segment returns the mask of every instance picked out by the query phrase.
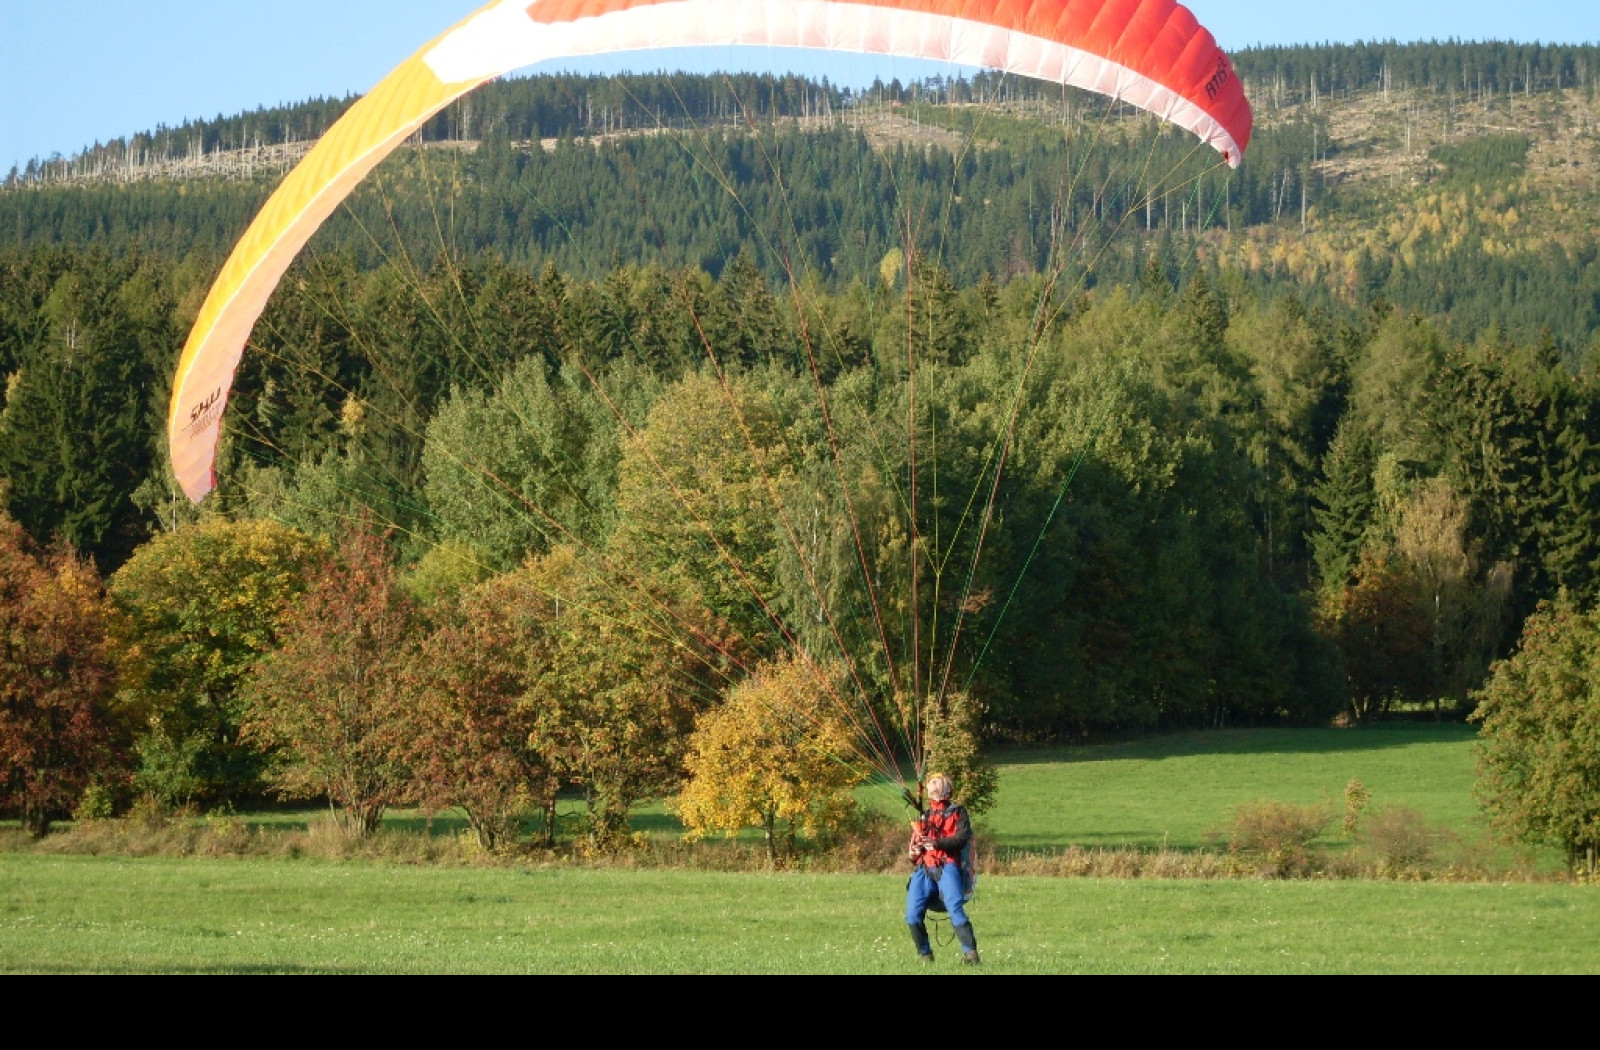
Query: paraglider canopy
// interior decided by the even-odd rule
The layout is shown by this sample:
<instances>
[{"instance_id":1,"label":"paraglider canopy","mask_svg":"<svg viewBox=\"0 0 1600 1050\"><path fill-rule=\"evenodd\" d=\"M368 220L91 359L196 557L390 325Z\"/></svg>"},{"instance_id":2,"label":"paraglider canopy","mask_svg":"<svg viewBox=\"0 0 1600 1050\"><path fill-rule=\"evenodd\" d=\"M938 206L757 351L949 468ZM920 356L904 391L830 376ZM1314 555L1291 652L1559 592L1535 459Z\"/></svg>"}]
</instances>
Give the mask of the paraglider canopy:
<instances>
[{"instance_id":1,"label":"paraglider canopy","mask_svg":"<svg viewBox=\"0 0 1600 1050\"><path fill-rule=\"evenodd\" d=\"M442 108L487 81L540 61L629 51L718 46L795 47L952 62L1090 90L1138 107L1194 134L1236 168L1249 142L1253 117L1231 62L1187 9L1170 0L536 0L497 0L451 28L401 65L347 112L281 184L234 249L204 303L178 365L169 412L169 444L173 469L185 493L198 502L215 486L214 457L233 376L252 328L284 272L321 223L380 161Z\"/></svg>"}]
</instances>

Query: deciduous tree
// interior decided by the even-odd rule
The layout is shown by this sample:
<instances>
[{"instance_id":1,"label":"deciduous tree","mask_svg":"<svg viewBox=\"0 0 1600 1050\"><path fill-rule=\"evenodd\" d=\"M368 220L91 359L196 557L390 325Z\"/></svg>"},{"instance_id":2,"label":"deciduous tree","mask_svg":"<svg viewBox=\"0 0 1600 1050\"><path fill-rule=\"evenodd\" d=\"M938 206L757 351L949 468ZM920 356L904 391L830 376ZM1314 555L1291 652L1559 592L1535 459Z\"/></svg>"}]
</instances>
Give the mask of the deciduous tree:
<instances>
[{"instance_id":1,"label":"deciduous tree","mask_svg":"<svg viewBox=\"0 0 1600 1050\"><path fill-rule=\"evenodd\" d=\"M1584 612L1565 597L1542 607L1527 620L1516 653L1496 665L1472 717L1483 724L1479 751L1477 795L1495 825L1511 839L1560 847L1572 863L1582 859L1592 875L1600 852L1600 607Z\"/></svg>"},{"instance_id":2,"label":"deciduous tree","mask_svg":"<svg viewBox=\"0 0 1600 1050\"><path fill-rule=\"evenodd\" d=\"M105 604L95 569L63 550L43 558L35 553L19 525L0 515L0 808L16 814L30 834L43 835L52 821L67 816L94 774L112 763L111 738L104 705L114 678L105 639Z\"/></svg>"},{"instance_id":3,"label":"deciduous tree","mask_svg":"<svg viewBox=\"0 0 1600 1050\"><path fill-rule=\"evenodd\" d=\"M1351 709L1358 722L1381 718L1394 699L1420 700L1426 697L1430 680L1431 624L1416 600L1414 584L1392 558L1380 552L1370 552L1356 572L1356 579L1324 603L1321 619L1323 631L1335 640L1342 652Z\"/></svg>"},{"instance_id":4,"label":"deciduous tree","mask_svg":"<svg viewBox=\"0 0 1600 1050\"><path fill-rule=\"evenodd\" d=\"M782 420L773 399L743 383L727 389L713 376L691 375L667 392L651 409L647 426L625 442L617 495L618 524L611 549L626 564L736 626L747 646L766 648L782 643L773 605L777 590L779 533L775 497L793 466L787 462Z\"/></svg>"},{"instance_id":5,"label":"deciduous tree","mask_svg":"<svg viewBox=\"0 0 1600 1050\"><path fill-rule=\"evenodd\" d=\"M697 714L708 706L716 691L713 684L728 672L727 655L732 644L726 625L694 603L683 603L625 568L599 563L596 555L561 546L524 567L528 587L551 598L553 615L548 628L551 641L548 663L530 670L532 680L529 698L538 714L539 749L558 763L564 777L581 786L587 795L590 846L611 849L625 840L630 808L640 800L669 792L680 779L683 751Z\"/></svg>"},{"instance_id":6,"label":"deciduous tree","mask_svg":"<svg viewBox=\"0 0 1600 1050\"><path fill-rule=\"evenodd\" d=\"M329 552L324 542L274 522L212 518L158 537L142 547L112 578L108 586L114 606L113 635L121 676L121 694L129 715L147 738L139 748L150 760L168 765L182 757L184 769L168 769L192 790L213 800L241 798L260 790L261 755L238 737L245 706L239 691L259 660L275 648L286 609L325 562Z\"/></svg>"},{"instance_id":7,"label":"deciduous tree","mask_svg":"<svg viewBox=\"0 0 1600 1050\"><path fill-rule=\"evenodd\" d=\"M611 515L617 456L612 416L585 389L571 386L538 355L519 361L491 393L461 389L445 402L429 424L423 458L426 497L441 536L478 547L484 560L502 571L510 569L528 555L575 536L593 542L606 533Z\"/></svg>"},{"instance_id":8,"label":"deciduous tree","mask_svg":"<svg viewBox=\"0 0 1600 1050\"><path fill-rule=\"evenodd\" d=\"M384 538L363 525L346 532L329 567L295 603L284 622L280 647L263 658L244 690L246 712L241 736L257 745L274 749L266 778L283 796L298 798L326 797L346 830L359 835L375 830L385 808L404 798L410 775L394 752L392 731L405 696L401 677L420 637L420 622L413 602L398 585Z\"/></svg>"},{"instance_id":9,"label":"deciduous tree","mask_svg":"<svg viewBox=\"0 0 1600 1050\"><path fill-rule=\"evenodd\" d=\"M408 701L400 707L394 727L397 753L412 775L414 793L421 804L432 809L460 806L484 849L499 850L514 842L523 815L535 808L545 813L547 836L553 836L554 805L559 782L553 757L545 753L540 715L527 693L529 682L549 664L548 624L554 616L554 601L532 589L525 574L511 573L493 579L467 593L417 649L407 675Z\"/></svg>"},{"instance_id":10,"label":"deciduous tree","mask_svg":"<svg viewBox=\"0 0 1600 1050\"><path fill-rule=\"evenodd\" d=\"M853 807L851 788L865 776L848 716L840 710L841 696L847 696L838 668L824 669L801 657L765 664L754 676L733 687L724 703L700 715L684 762L690 779L674 803L691 839L719 831L730 834L749 826L763 830L769 860L776 862L781 854L794 851L798 834L814 835L836 829Z\"/></svg>"},{"instance_id":11,"label":"deciduous tree","mask_svg":"<svg viewBox=\"0 0 1600 1050\"><path fill-rule=\"evenodd\" d=\"M1511 573L1508 565L1492 567L1487 574L1479 574L1476 546L1468 540L1468 508L1443 477L1423 482L1401 510L1394 540L1398 561L1413 582L1417 605L1430 624L1430 691L1438 718L1441 698L1449 693L1463 700L1466 691L1479 684L1496 647Z\"/></svg>"}]
</instances>

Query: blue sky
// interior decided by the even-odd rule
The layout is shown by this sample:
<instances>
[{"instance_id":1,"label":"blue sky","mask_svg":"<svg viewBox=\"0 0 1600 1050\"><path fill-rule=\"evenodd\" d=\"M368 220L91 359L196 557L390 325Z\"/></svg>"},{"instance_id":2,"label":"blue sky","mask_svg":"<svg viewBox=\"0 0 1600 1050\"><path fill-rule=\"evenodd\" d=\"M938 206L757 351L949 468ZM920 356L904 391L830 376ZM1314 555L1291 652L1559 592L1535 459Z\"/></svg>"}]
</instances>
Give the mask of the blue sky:
<instances>
[{"instance_id":1,"label":"blue sky","mask_svg":"<svg viewBox=\"0 0 1600 1050\"><path fill-rule=\"evenodd\" d=\"M477 7L483 0L217 0L0 0L0 174L31 156L67 155L95 142L166 124L317 96L363 91L431 37ZM1343 0L1337 3L1308 3L1304 0L1190 0L1189 5L1228 50L1258 44L1385 39L1509 39L1552 42L1600 42L1600 0ZM838 62L808 68L846 83L863 78L864 65ZM902 75L907 78L919 73L908 62Z\"/></svg>"}]
</instances>

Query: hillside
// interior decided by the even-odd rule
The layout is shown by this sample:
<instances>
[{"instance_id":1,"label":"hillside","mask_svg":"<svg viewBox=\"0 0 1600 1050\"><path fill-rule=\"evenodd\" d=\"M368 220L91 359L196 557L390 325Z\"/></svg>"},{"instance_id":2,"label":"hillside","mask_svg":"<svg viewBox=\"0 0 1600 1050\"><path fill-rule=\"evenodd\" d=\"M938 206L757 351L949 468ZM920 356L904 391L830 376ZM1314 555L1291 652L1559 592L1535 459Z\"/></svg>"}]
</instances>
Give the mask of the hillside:
<instances>
[{"instance_id":1,"label":"hillside","mask_svg":"<svg viewBox=\"0 0 1600 1050\"><path fill-rule=\"evenodd\" d=\"M803 265L842 282L872 275L885 252L904 239L885 203L923 216L923 251L939 253L959 284L1045 268L1064 227L1091 219L1121 230L1084 281L1135 281L1147 252L1180 273L1199 261L1269 285L1289 280L1317 301L1358 307L1379 298L1444 319L1459 339L1493 326L1530 339L1548 330L1575 363L1600 332L1595 234L1582 218L1600 208L1600 116L1586 48L1550 58L1544 75L1520 52L1495 64L1527 74L1458 73L1460 81L1408 83L1393 69L1451 54L1445 45L1418 45L1367 59L1377 74L1362 80L1354 48L1343 55L1346 82L1292 52L1248 52L1240 58L1257 105L1257 136L1243 169L1230 179L1189 159L1159 186L1130 184L1185 151L1152 135L1150 122L1090 97L997 78L886 87L855 94L800 80L562 77L497 84L437 119L410 152L392 159L319 240L371 267L399 251L424 263L442 251L466 257L484 251L537 269L544 261L581 273L616 255L705 268L714 275L751 238L791 239ZM269 189L348 99L146 134L14 175L0 192L0 244L133 245L169 255L220 258ZM1087 148L1094 163L1063 200L1062 174ZM716 169L732 173L726 195L693 189ZM633 197L659 203L660 211L605 208L604 200ZM785 206L761 185L776 175L792 202ZM854 198L827 186L857 185Z\"/></svg>"},{"instance_id":2,"label":"hillside","mask_svg":"<svg viewBox=\"0 0 1600 1050\"><path fill-rule=\"evenodd\" d=\"M197 512L171 488L164 442L169 376L214 272L292 158L349 104L324 102L159 131L16 175L0 192L0 472L7 512L39 543L70 542L110 574L194 520L262 520L330 539L365 521L390 531L395 560L429 602L521 572L548 572L596 624L571 633L574 663L607 667L699 653L686 696L717 695L729 666L701 642L722 636L745 668L801 647L851 664L864 702L888 706L938 680L979 701L990 737L1028 743L1111 731L1377 720L1397 704L1457 717L1540 600L1600 594L1600 241L1585 218L1600 204L1595 48L1432 45L1245 53L1260 127L1237 173L1192 140L1114 102L988 76L849 92L792 78L558 77L501 82L444 113L354 192L290 269L256 326L229 399L215 495ZM673 609L674 647L629 597ZM681 747L688 714L676 707L663 733Z\"/></svg>"}]
</instances>

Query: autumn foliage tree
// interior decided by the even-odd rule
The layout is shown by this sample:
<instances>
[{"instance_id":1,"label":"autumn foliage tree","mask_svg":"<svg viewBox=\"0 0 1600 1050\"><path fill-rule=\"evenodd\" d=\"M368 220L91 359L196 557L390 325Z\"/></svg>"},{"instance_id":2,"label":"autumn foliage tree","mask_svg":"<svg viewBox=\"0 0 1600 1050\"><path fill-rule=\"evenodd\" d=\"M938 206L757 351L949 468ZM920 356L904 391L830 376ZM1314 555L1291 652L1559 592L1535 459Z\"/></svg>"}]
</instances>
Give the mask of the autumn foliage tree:
<instances>
[{"instance_id":1,"label":"autumn foliage tree","mask_svg":"<svg viewBox=\"0 0 1600 1050\"><path fill-rule=\"evenodd\" d=\"M584 789L588 810L588 845L607 850L625 842L630 808L640 800L669 792L680 778L683 755L697 716L716 695L713 684L730 643L727 626L695 603L687 603L624 571L621 579L606 574L614 571L568 547L559 547L519 569L524 585L552 599L548 657L530 668L529 699L537 712L542 752L557 762L564 778Z\"/></svg>"},{"instance_id":2,"label":"autumn foliage tree","mask_svg":"<svg viewBox=\"0 0 1600 1050\"><path fill-rule=\"evenodd\" d=\"M1436 717L1440 714L1441 698L1447 694L1460 699L1481 683L1500 640L1507 596L1511 587L1512 565L1503 562L1480 573L1478 551L1468 539L1469 507L1451 489L1444 477L1423 482L1402 509L1395 531L1395 553L1412 582L1417 605L1430 624L1430 683Z\"/></svg>"},{"instance_id":3,"label":"autumn foliage tree","mask_svg":"<svg viewBox=\"0 0 1600 1050\"><path fill-rule=\"evenodd\" d=\"M1356 579L1325 602L1320 618L1323 631L1334 639L1342 653L1351 710L1357 722L1381 718L1394 700L1422 701L1432 680L1430 655L1432 632L1429 617L1416 601L1414 584L1393 558L1369 552L1356 571Z\"/></svg>"},{"instance_id":4,"label":"autumn foliage tree","mask_svg":"<svg viewBox=\"0 0 1600 1050\"><path fill-rule=\"evenodd\" d=\"M799 834L814 835L837 828L853 809L852 788L864 778L851 724L843 710L838 669L823 669L806 659L792 658L769 663L731 690L725 702L700 716L684 763L690 778L674 804L691 838L754 826L762 830L769 859L775 863L781 854L794 852Z\"/></svg>"},{"instance_id":5,"label":"autumn foliage tree","mask_svg":"<svg viewBox=\"0 0 1600 1050\"><path fill-rule=\"evenodd\" d=\"M34 551L19 525L0 515L0 809L17 815L28 832L43 836L52 821L68 815L93 776L111 762L109 726L103 705L113 682L113 666L106 646L105 605L98 576L90 565L63 551L42 557Z\"/></svg>"},{"instance_id":6,"label":"autumn foliage tree","mask_svg":"<svg viewBox=\"0 0 1600 1050\"><path fill-rule=\"evenodd\" d=\"M416 801L430 809L460 806L483 848L497 850L513 842L524 814L535 809L544 812L547 841L553 833L555 800L560 781L540 730L548 727L526 692L531 678L549 663L548 621L555 615L552 601L529 587L524 574L512 573L495 578L465 594L415 651L406 679L409 700L398 714L396 751L411 773Z\"/></svg>"},{"instance_id":7,"label":"autumn foliage tree","mask_svg":"<svg viewBox=\"0 0 1600 1050\"><path fill-rule=\"evenodd\" d=\"M260 790L261 755L238 737L245 710L240 690L259 660L277 646L280 624L288 608L329 554L325 542L270 521L232 521L219 517L163 534L145 545L110 579L109 590L114 604L113 635L120 672L122 701L140 734L142 787L168 802L184 802L182 795L193 791L215 800L247 796Z\"/></svg>"},{"instance_id":8,"label":"autumn foliage tree","mask_svg":"<svg viewBox=\"0 0 1600 1050\"><path fill-rule=\"evenodd\" d=\"M357 836L375 830L385 808L404 799L410 777L395 748L396 717L406 699L402 678L417 645L422 628L414 603L398 585L384 537L362 525L345 532L329 565L291 609L282 628L279 648L265 656L245 688L244 738L272 751L267 779L282 796L298 798L326 797L338 821Z\"/></svg>"},{"instance_id":9,"label":"autumn foliage tree","mask_svg":"<svg viewBox=\"0 0 1600 1050\"><path fill-rule=\"evenodd\" d=\"M1573 864L1583 858L1591 875L1600 861L1600 607L1584 613L1567 598L1542 606L1526 623L1516 653L1496 665L1472 717L1483 724L1478 756L1477 794L1495 825L1511 839L1560 847Z\"/></svg>"}]
</instances>

